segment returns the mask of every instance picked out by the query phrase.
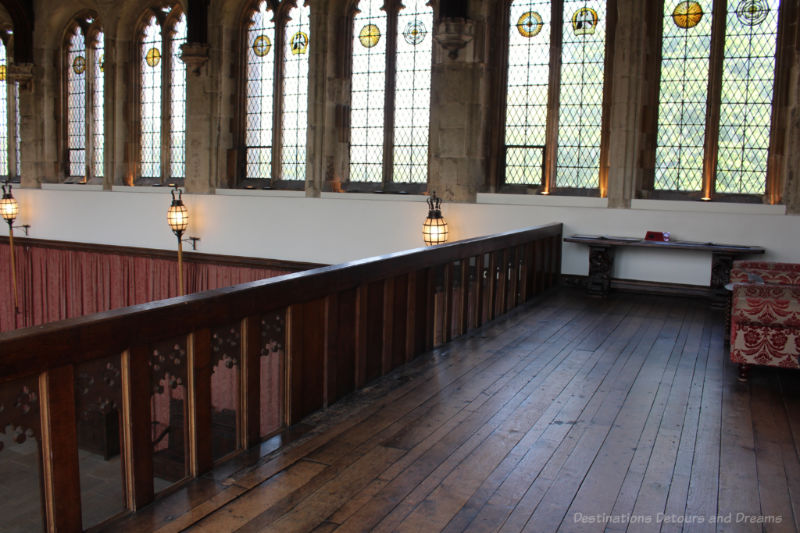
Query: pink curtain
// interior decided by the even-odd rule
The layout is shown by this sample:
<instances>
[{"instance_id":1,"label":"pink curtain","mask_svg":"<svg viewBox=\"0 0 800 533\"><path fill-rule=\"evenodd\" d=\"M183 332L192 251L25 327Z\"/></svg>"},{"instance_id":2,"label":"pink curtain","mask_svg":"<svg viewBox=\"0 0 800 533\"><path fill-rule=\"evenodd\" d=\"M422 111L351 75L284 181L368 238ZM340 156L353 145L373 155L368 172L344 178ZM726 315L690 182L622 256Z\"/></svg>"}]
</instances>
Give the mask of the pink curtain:
<instances>
[{"instance_id":1,"label":"pink curtain","mask_svg":"<svg viewBox=\"0 0 800 533\"><path fill-rule=\"evenodd\" d=\"M126 254L82 251L27 244L15 246L17 285L19 300L19 313L15 313L11 278L9 243L1 243L0 248L0 331L6 331L177 296L177 260ZM281 275L295 270L200 263L184 262L184 282L188 294Z\"/></svg>"}]
</instances>

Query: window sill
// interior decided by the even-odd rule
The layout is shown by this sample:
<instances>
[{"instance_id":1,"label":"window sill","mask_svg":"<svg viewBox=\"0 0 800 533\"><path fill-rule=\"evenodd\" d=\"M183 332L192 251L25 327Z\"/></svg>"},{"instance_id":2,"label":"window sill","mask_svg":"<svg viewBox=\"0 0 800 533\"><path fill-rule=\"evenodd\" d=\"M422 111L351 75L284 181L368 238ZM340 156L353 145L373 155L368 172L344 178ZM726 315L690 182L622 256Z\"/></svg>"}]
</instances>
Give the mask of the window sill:
<instances>
[{"instance_id":1,"label":"window sill","mask_svg":"<svg viewBox=\"0 0 800 533\"><path fill-rule=\"evenodd\" d=\"M283 197L302 198L306 197L305 191L300 190L278 189L242 189L238 188L234 189L222 188L217 188L214 194L221 196L233 196L256 197Z\"/></svg>"},{"instance_id":2,"label":"window sill","mask_svg":"<svg viewBox=\"0 0 800 533\"><path fill-rule=\"evenodd\" d=\"M103 184L83 183L41 183L41 189L46 190L75 191L81 190L82 191L103 191Z\"/></svg>"},{"instance_id":3,"label":"window sill","mask_svg":"<svg viewBox=\"0 0 800 533\"><path fill-rule=\"evenodd\" d=\"M478 193L477 198L477 204L512 205L534 206L565 207L602 208L608 207L608 198L577 196L545 195L530 194L524 195Z\"/></svg>"},{"instance_id":4,"label":"window sill","mask_svg":"<svg viewBox=\"0 0 800 533\"><path fill-rule=\"evenodd\" d=\"M674 200L656 200L634 199L631 202L631 209L654 211L673 211L700 213L724 213L754 215L786 215L786 205L753 204L749 203L688 201Z\"/></svg>"}]
</instances>

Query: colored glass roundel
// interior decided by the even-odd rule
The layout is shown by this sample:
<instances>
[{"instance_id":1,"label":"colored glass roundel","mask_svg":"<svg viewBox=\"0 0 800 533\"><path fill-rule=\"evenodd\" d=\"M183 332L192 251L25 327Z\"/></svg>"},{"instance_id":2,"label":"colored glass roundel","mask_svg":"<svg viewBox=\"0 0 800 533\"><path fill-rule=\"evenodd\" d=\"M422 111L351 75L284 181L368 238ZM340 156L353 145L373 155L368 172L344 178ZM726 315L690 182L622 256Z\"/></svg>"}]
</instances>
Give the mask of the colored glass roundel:
<instances>
[{"instance_id":1,"label":"colored glass roundel","mask_svg":"<svg viewBox=\"0 0 800 533\"><path fill-rule=\"evenodd\" d=\"M0 65L0 81L6 81L6 79L7 69L5 65Z\"/></svg>"},{"instance_id":2,"label":"colored glass roundel","mask_svg":"<svg viewBox=\"0 0 800 533\"><path fill-rule=\"evenodd\" d=\"M376 25L372 24L366 24L361 30L359 34L359 39L362 45L367 48L371 48L378 44L381 36L380 29Z\"/></svg>"},{"instance_id":3,"label":"colored glass roundel","mask_svg":"<svg viewBox=\"0 0 800 533\"><path fill-rule=\"evenodd\" d=\"M271 48L271 42L268 36L264 35L260 35L253 41L252 48L254 52L258 57L262 57L266 56L269 52Z\"/></svg>"},{"instance_id":4,"label":"colored glass roundel","mask_svg":"<svg viewBox=\"0 0 800 533\"><path fill-rule=\"evenodd\" d=\"M543 20L540 14L534 11L528 11L530 12L523 13L518 20L517 27L520 34L524 37L531 38L537 35L541 32L543 25Z\"/></svg>"},{"instance_id":5,"label":"colored glass roundel","mask_svg":"<svg viewBox=\"0 0 800 533\"><path fill-rule=\"evenodd\" d=\"M293 36L291 40L291 51L293 55L304 54L306 53L309 41L308 35L304 32L298 30Z\"/></svg>"},{"instance_id":6,"label":"colored glass roundel","mask_svg":"<svg viewBox=\"0 0 800 533\"><path fill-rule=\"evenodd\" d=\"M697 26L704 14L701 5L694 1L685 1L680 3L674 8L672 16L674 23L679 27L685 29L689 29Z\"/></svg>"},{"instance_id":7,"label":"colored glass roundel","mask_svg":"<svg viewBox=\"0 0 800 533\"><path fill-rule=\"evenodd\" d=\"M576 35L591 35L595 33L598 23L598 13L593 9L584 7L578 10L573 14L572 21L573 30Z\"/></svg>"},{"instance_id":8,"label":"colored glass roundel","mask_svg":"<svg viewBox=\"0 0 800 533\"><path fill-rule=\"evenodd\" d=\"M750 26L756 26L760 24L766 19L769 12L769 8L763 0L741 0L736 9L736 14L737 18L743 25Z\"/></svg>"},{"instance_id":9,"label":"colored glass roundel","mask_svg":"<svg viewBox=\"0 0 800 533\"><path fill-rule=\"evenodd\" d=\"M81 75L86 69L86 59L82 56L76 56L73 61L72 67L74 72L78 75Z\"/></svg>"},{"instance_id":10,"label":"colored glass roundel","mask_svg":"<svg viewBox=\"0 0 800 533\"><path fill-rule=\"evenodd\" d=\"M104 72L104 54L101 54L98 60L98 64L99 66L100 72Z\"/></svg>"},{"instance_id":11,"label":"colored glass roundel","mask_svg":"<svg viewBox=\"0 0 800 533\"><path fill-rule=\"evenodd\" d=\"M157 48L153 47L148 50L145 57L147 65L151 67L155 67L159 64L161 57L161 53Z\"/></svg>"},{"instance_id":12,"label":"colored glass roundel","mask_svg":"<svg viewBox=\"0 0 800 533\"><path fill-rule=\"evenodd\" d=\"M404 38L407 43L413 46L421 43L425 38L427 31L423 22L419 20L415 20L408 23L403 33Z\"/></svg>"}]
</instances>

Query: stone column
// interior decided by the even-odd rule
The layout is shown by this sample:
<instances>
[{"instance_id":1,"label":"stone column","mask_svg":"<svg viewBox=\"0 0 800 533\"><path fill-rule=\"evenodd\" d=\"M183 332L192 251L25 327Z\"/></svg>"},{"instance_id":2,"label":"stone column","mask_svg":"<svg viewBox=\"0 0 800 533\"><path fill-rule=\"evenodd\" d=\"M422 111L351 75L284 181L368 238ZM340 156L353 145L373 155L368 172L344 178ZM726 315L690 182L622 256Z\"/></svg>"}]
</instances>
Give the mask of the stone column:
<instances>
[{"instance_id":1,"label":"stone column","mask_svg":"<svg viewBox=\"0 0 800 533\"><path fill-rule=\"evenodd\" d=\"M213 84L208 66L209 54L209 45L200 43L187 43L181 46L181 58L187 66L186 83L186 163L185 168L186 172L185 185L186 191L190 193L213 193L216 184L211 170L216 168L215 143L213 112L214 102L212 88Z\"/></svg>"},{"instance_id":2,"label":"stone column","mask_svg":"<svg viewBox=\"0 0 800 533\"><path fill-rule=\"evenodd\" d=\"M338 137L334 121L337 106L333 96L329 94L329 88L342 84L342 79L334 79L337 54L342 54L342 46L336 46L336 38L341 42L341 34L336 31L329 31L329 25L336 25L335 21L328 20L330 2L319 2L314 4L311 13L311 40L309 48L308 117L305 193L307 197L319 197L324 186L335 181L334 172L337 144L334 140Z\"/></svg>"},{"instance_id":3,"label":"stone column","mask_svg":"<svg viewBox=\"0 0 800 533\"><path fill-rule=\"evenodd\" d=\"M39 158L40 150L43 146L43 133L41 127L41 121L37 120L37 104L41 97L34 88L41 83L40 70L33 63L9 64L7 79L13 83L17 83L18 98L19 104L17 110L20 120L20 174L21 186L27 188L40 188L43 174Z\"/></svg>"},{"instance_id":4,"label":"stone column","mask_svg":"<svg viewBox=\"0 0 800 533\"><path fill-rule=\"evenodd\" d=\"M785 144L784 149L785 159L782 171L784 177L783 200L788 214L800 215L800 54L794 54L792 65L790 70L789 95Z\"/></svg>"},{"instance_id":5,"label":"stone column","mask_svg":"<svg viewBox=\"0 0 800 533\"><path fill-rule=\"evenodd\" d=\"M617 19L612 52L613 69L609 129L608 177L607 184L608 206L614 208L629 208L641 181L643 172L640 155L645 146L646 138L642 126L647 90L646 68L648 59L647 44L647 3L640 0L617 0Z\"/></svg>"},{"instance_id":6,"label":"stone column","mask_svg":"<svg viewBox=\"0 0 800 533\"><path fill-rule=\"evenodd\" d=\"M472 13L471 20L443 18L435 27L431 89L429 191L435 191L444 201L475 202L478 191L485 181L487 155L484 140L484 133L487 122L487 101L489 91L485 58L486 14ZM459 34L461 39L468 40L462 49L457 49Z\"/></svg>"}]
</instances>

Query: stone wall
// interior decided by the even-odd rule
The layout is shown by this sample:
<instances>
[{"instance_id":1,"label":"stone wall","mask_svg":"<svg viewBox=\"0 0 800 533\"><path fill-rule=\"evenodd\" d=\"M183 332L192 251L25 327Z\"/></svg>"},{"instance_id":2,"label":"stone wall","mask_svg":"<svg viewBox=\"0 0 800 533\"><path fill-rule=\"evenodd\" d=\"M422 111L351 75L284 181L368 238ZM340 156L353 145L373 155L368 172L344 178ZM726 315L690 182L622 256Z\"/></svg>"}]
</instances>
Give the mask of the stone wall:
<instances>
[{"instance_id":1,"label":"stone wall","mask_svg":"<svg viewBox=\"0 0 800 533\"><path fill-rule=\"evenodd\" d=\"M22 186L30 188L64 181L63 114L61 49L66 29L76 15L90 9L103 24L105 35L106 140L104 188L134 183L136 142L131 110L136 88L131 81L136 63L135 47L137 22L146 7L156 4L145 0L33 0L33 62L13 62L9 77L20 81ZM498 81L502 68L496 48L503 26L504 0L469 0L468 9L471 40L455 55L434 44L429 186L448 202L475 202L478 192L494 192L497 171L498 103ZM239 55L242 19L249 0L213 0L209 2L182 0L191 24L204 24L206 30L189 34L207 36L207 42L191 42L183 49L187 64L187 191L202 194L236 185L235 150L241 63ZM608 208L630 208L648 172L648 152L653 143L645 126L652 119L653 56L651 3L638 0L618 0L608 3L616 20L609 65L610 94L607 159L601 171L600 194L608 197ZM312 33L311 60L306 196L316 197L346 180L348 148L346 130L349 101L347 26L354 0L312 0ZM783 143L772 154L773 179L780 180L775 194L763 200L768 203L786 203L787 213L800 213L800 100L800 54L798 50L798 8L790 8L781 30L789 36L781 52L790 73L778 114L782 118L778 137ZM11 11L19 7L19 0L1 0L8 10L0 9L0 24L11 24ZM433 32L443 31L445 22L437 22ZM437 17L439 2L432 0Z\"/></svg>"}]
</instances>

